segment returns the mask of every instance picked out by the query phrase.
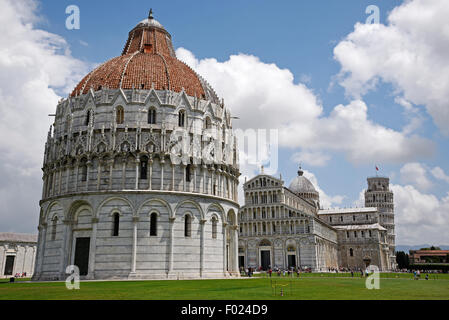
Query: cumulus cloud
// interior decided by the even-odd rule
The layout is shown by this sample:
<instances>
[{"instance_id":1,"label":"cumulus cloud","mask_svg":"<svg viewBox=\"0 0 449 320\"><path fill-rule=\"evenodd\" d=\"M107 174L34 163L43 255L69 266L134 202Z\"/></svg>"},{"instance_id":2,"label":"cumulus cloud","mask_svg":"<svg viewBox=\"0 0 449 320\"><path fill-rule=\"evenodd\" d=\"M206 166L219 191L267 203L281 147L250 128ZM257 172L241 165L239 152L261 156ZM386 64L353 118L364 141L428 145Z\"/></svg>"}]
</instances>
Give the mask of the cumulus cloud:
<instances>
[{"instance_id":1,"label":"cumulus cloud","mask_svg":"<svg viewBox=\"0 0 449 320\"><path fill-rule=\"evenodd\" d=\"M444 170L439 167L436 167L431 170L431 172L434 178L447 182L448 184L449 182L449 175L447 175L444 171Z\"/></svg>"},{"instance_id":2,"label":"cumulus cloud","mask_svg":"<svg viewBox=\"0 0 449 320\"><path fill-rule=\"evenodd\" d=\"M449 224L449 191L444 197L440 199L434 195L423 193L411 185L400 186L394 184L390 186L394 193L395 203L395 216L396 232L397 238L396 243L401 244L416 244L424 242L429 242L439 244L445 244L449 243L449 235L446 228Z\"/></svg>"},{"instance_id":3,"label":"cumulus cloud","mask_svg":"<svg viewBox=\"0 0 449 320\"><path fill-rule=\"evenodd\" d=\"M337 105L329 115L325 117L319 97L312 90L302 83L295 83L293 75L288 69L281 69L274 64L264 63L254 56L243 54L231 55L227 61L220 62L212 58L198 60L193 53L184 48L179 48L175 51L178 57L207 79L217 91L219 95L223 97L235 116L241 118L233 124L241 129L254 128L273 128L279 130L280 147L299 148L306 150L309 161L311 154L322 155L328 151L343 152L352 163L393 162L401 162L428 156L433 153L434 145L431 141L407 132L396 131L376 123L368 118L368 108L362 100L355 100L346 105ZM318 162L324 163L323 155Z\"/></svg>"},{"instance_id":4,"label":"cumulus cloud","mask_svg":"<svg viewBox=\"0 0 449 320\"><path fill-rule=\"evenodd\" d=\"M316 151L302 150L302 151L295 153L291 158L292 161L298 163L305 164L310 166L314 166L321 167L327 165L328 161L331 159L330 155L320 151Z\"/></svg>"},{"instance_id":5,"label":"cumulus cloud","mask_svg":"<svg viewBox=\"0 0 449 320\"><path fill-rule=\"evenodd\" d=\"M347 197L341 195L337 195L331 196L327 194L321 189L319 185L318 180L315 175L311 172L306 170L304 170L304 177L305 177L314 185L315 189L319 192L320 198L320 206L323 208L329 208L337 206L342 204L343 200Z\"/></svg>"},{"instance_id":6,"label":"cumulus cloud","mask_svg":"<svg viewBox=\"0 0 449 320\"><path fill-rule=\"evenodd\" d=\"M394 86L396 95L401 97L397 102L410 110L416 105L423 105L441 131L445 134L449 134L449 109L447 103L449 92L449 29L449 7L446 0L409 0L392 10L388 17L388 24L367 24L357 23L350 34L334 48L334 57L341 65L341 71L339 75L339 82L350 96L360 98L369 91L375 89L380 82L390 83Z\"/></svg>"},{"instance_id":7,"label":"cumulus cloud","mask_svg":"<svg viewBox=\"0 0 449 320\"><path fill-rule=\"evenodd\" d=\"M407 163L400 169L401 181L405 184L409 183L421 190L427 190L433 186L433 183L429 180L427 170L423 164L414 162L415 163Z\"/></svg>"},{"instance_id":8,"label":"cumulus cloud","mask_svg":"<svg viewBox=\"0 0 449 320\"><path fill-rule=\"evenodd\" d=\"M62 37L36 28L36 24L40 21L37 2L30 0L17 1L9 0L0 0L0 33L2 37L0 44L0 107L2 115L0 119L0 173L2 177L2 185L0 190L2 231L32 232L37 225L42 184L40 168L42 166L43 148L49 127L53 122L47 115L53 113L60 97L58 93L68 93L87 70L87 66L82 62L72 57L68 45Z\"/></svg>"}]
</instances>

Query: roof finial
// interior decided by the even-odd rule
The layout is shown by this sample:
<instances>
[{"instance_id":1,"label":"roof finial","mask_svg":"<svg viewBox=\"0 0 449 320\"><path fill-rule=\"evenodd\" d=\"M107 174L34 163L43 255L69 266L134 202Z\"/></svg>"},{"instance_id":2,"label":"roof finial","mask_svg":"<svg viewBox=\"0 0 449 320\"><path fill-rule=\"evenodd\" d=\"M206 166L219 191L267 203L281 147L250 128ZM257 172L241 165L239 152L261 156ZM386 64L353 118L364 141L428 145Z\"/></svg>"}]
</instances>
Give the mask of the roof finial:
<instances>
[{"instance_id":1,"label":"roof finial","mask_svg":"<svg viewBox=\"0 0 449 320\"><path fill-rule=\"evenodd\" d=\"M150 9L148 19L153 19L153 12L151 7Z\"/></svg>"},{"instance_id":2,"label":"roof finial","mask_svg":"<svg viewBox=\"0 0 449 320\"><path fill-rule=\"evenodd\" d=\"M302 167L300 163L299 168L298 175L301 176L303 175L304 171L303 172Z\"/></svg>"}]
</instances>

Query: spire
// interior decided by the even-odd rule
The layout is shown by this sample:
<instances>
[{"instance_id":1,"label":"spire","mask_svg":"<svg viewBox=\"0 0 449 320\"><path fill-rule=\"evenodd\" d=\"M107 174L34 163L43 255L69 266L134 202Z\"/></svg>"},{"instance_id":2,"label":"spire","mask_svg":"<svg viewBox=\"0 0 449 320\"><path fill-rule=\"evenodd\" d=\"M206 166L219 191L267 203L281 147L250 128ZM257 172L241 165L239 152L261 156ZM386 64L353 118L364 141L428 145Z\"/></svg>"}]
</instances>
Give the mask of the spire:
<instances>
[{"instance_id":1,"label":"spire","mask_svg":"<svg viewBox=\"0 0 449 320\"><path fill-rule=\"evenodd\" d=\"M153 18L154 20L152 8L150 8L148 19L152 20Z\"/></svg>"}]
</instances>

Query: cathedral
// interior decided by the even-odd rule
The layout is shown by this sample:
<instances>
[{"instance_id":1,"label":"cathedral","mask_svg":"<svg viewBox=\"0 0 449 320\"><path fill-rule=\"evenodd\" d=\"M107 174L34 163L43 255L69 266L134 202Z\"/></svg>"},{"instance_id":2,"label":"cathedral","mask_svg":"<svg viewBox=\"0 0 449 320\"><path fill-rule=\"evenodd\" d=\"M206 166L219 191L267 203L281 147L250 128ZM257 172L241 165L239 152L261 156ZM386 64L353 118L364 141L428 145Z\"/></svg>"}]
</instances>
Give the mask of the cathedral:
<instances>
[{"instance_id":1,"label":"cathedral","mask_svg":"<svg viewBox=\"0 0 449 320\"><path fill-rule=\"evenodd\" d=\"M237 192L239 171L236 141L232 128L231 114L208 83L185 64L176 58L170 33L153 17L151 10L148 18L140 22L130 31L121 55L100 65L81 80L69 97L58 102L54 123L48 134L44 155L42 199L40 203L38 246L33 280L65 280L67 267L73 265L78 267L81 279L175 279L238 276L238 197Z\"/></svg>"},{"instance_id":2,"label":"cathedral","mask_svg":"<svg viewBox=\"0 0 449 320\"><path fill-rule=\"evenodd\" d=\"M320 209L319 194L300 168L298 175L287 188L281 179L262 173L246 182L243 187L245 203L239 211L239 267L261 269L277 268L284 269L291 268L316 271L328 271L342 268L356 270L365 268L369 265L376 265L381 272L395 269L395 247L393 194L389 188L389 179L382 177L368 178L368 188L365 193L365 208L328 209Z\"/></svg>"}]
</instances>

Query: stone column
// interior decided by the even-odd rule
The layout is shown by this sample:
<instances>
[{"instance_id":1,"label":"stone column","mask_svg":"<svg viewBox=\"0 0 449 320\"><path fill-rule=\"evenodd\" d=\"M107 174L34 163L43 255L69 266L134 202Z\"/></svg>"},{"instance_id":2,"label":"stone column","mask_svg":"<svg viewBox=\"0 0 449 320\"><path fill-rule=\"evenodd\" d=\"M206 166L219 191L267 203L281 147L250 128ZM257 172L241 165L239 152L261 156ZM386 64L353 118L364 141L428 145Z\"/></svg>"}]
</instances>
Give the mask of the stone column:
<instances>
[{"instance_id":1,"label":"stone column","mask_svg":"<svg viewBox=\"0 0 449 320\"><path fill-rule=\"evenodd\" d=\"M140 159L138 156L135 161L135 190L138 190L139 188L139 169Z\"/></svg>"},{"instance_id":2,"label":"stone column","mask_svg":"<svg viewBox=\"0 0 449 320\"><path fill-rule=\"evenodd\" d=\"M132 220L133 224L133 235L132 254L131 269L131 273L134 274L136 273L136 268L137 248L137 240L138 225L139 217L137 217L133 216Z\"/></svg>"},{"instance_id":3,"label":"stone column","mask_svg":"<svg viewBox=\"0 0 449 320\"><path fill-rule=\"evenodd\" d=\"M221 196L221 170L222 169L218 168L216 176L217 182L217 187L216 194L217 196Z\"/></svg>"},{"instance_id":4,"label":"stone column","mask_svg":"<svg viewBox=\"0 0 449 320\"><path fill-rule=\"evenodd\" d=\"M180 191L176 189L175 188L175 166L172 162L171 165L172 172L171 183L171 189L169 190L176 191Z\"/></svg>"},{"instance_id":5,"label":"stone column","mask_svg":"<svg viewBox=\"0 0 449 320\"><path fill-rule=\"evenodd\" d=\"M239 270L238 265L238 225L234 225L233 228L232 233L233 231L233 250L232 254L233 258L233 262L232 271L238 273Z\"/></svg>"},{"instance_id":6,"label":"stone column","mask_svg":"<svg viewBox=\"0 0 449 320\"><path fill-rule=\"evenodd\" d=\"M161 179L160 186L160 190L163 190L164 189L163 184L164 186L164 168L165 160L163 158L160 160L161 174Z\"/></svg>"},{"instance_id":7,"label":"stone column","mask_svg":"<svg viewBox=\"0 0 449 320\"><path fill-rule=\"evenodd\" d=\"M5 253L6 249L4 246L0 246L0 258L1 256L0 261L0 276L3 276L4 271L3 264L4 263L3 260L4 260L3 257L5 257Z\"/></svg>"},{"instance_id":8,"label":"stone column","mask_svg":"<svg viewBox=\"0 0 449 320\"><path fill-rule=\"evenodd\" d=\"M181 165L183 174L182 182L182 186L181 191L186 191L186 166L183 164Z\"/></svg>"},{"instance_id":9,"label":"stone column","mask_svg":"<svg viewBox=\"0 0 449 320\"><path fill-rule=\"evenodd\" d=\"M78 186L79 174L79 161L77 161L75 165L76 167L75 182L75 192L79 191L78 190Z\"/></svg>"},{"instance_id":10,"label":"stone column","mask_svg":"<svg viewBox=\"0 0 449 320\"><path fill-rule=\"evenodd\" d=\"M52 196L56 195L56 185L57 175L56 177L57 170L55 169L52 174L52 192L51 194Z\"/></svg>"},{"instance_id":11,"label":"stone column","mask_svg":"<svg viewBox=\"0 0 449 320\"><path fill-rule=\"evenodd\" d=\"M38 254L36 266L36 273L33 277L38 281L42 272L43 266L46 239L47 227L47 223L42 223L39 227L38 226L40 239L39 238L38 244L39 246L37 254Z\"/></svg>"},{"instance_id":12,"label":"stone column","mask_svg":"<svg viewBox=\"0 0 449 320\"><path fill-rule=\"evenodd\" d=\"M223 222L222 231L223 229L223 271L226 275L227 267L227 254L226 250L227 244L227 238L226 233L227 223L225 222Z\"/></svg>"},{"instance_id":13,"label":"stone column","mask_svg":"<svg viewBox=\"0 0 449 320\"><path fill-rule=\"evenodd\" d=\"M108 164L109 164L110 169L109 176L109 190L112 190L113 188L113 175L114 163L114 159L110 159Z\"/></svg>"},{"instance_id":14,"label":"stone column","mask_svg":"<svg viewBox=\"0 0 449 320\"><path fill-rule=\"evenodd\" d=\"M148 163L149 165L149 177L148 190L151 190L152 188L152 176L153 162L151 158L150 159Z\"/></svg>"},{"instance_id":15,"label":"stone column","mask_svg":"<svg viewBox=\"0 0 449 320\"><path fill-rule=\"evenodd\" d=\"M122 182L121 180L122 189L125 189L126 172L127 159L126 156L124 156L122 162L123 160L122 167Z\"/></svg>"},{"instance_id":16,"label":"stone column","mask_svg":"<svg viewBox=\"0 0 449 320\"><path fill-rule=\"evenodd\" d=\"M71 166L68 164L67 163L66 170L66 178L65 193L68 193L69 188L69 184L70 176Z\"/></svg>"},{"instance_id":17,"label":"stone column","mask_svg":"<svg viewBox=\"0 0 449 320\"><path fill-rule=\"evenodd\" d=\"M58 195L62 194L61 193L62 177L62 171L63 167L61 166L58 171L59 171L58 184Z\"/></svg>"},{"instance_id":18,"label":"stone column","mask_svg":"<svg viewBox=\"0 0 449 320\"><path fill-rule=\"evenodd\" d=\"M204 268L205 247L205 223L208 221L205 219L201 219L200 222L201 231L200 250L200 274L201 278L203 276Z\"/></svg>"},{"instance_id":19,"label":"stone column","mask_svg":"<svg viewBox=\"0 0 449 320\"><path fill-rule=\"evenodd\" d=\"M100 190L100 186L101 180L102 171L103 161L99 159L98 158L97 175L97 191Z\"/></svg>"},{"instance_id":20,"label":"stone column","mask_svg":"<svg viewBox=\"0 0 449 320\"><path fill-rule=\"evenodd\" d=\"M36 258L36 247L34 246L32 247L33 251L32 249L33 252L31 264L30 269L31 267L30 271L30 274L33 275L34 275L35 264ZM0 269L1 271L1 266Z\"/></svg>"},{"instance_id":21,"label":"stone column","mask_svg":"<svg viewBox=\"0 0 449 320\"><path fill-rule=\"evenodd\" d=\"M89 191L89 185L90 173L92 165L92 164L91 160L88 160L87 163L87 174L85 186L85 191Z\"/></svg>"},{"instance_id":22,"label":"stone column","mask_svg":"<svg viewBox=\"0 0 449 320\"><path fill-rule=\"evenodd\" d=\"M63 220L64 231L63 232L63 238L61 251L60 256L60 267L59 269L61 281L65 278L65 271L66 265L70 264L69 248L69 244L71 239L70 234L71 229L72 221L68 220Z\"/></svg>"},{"instance_id":23,"label":"stone column","mask_svg":"<svg viewBox=\"0 0 449 320\"><path fill-rule=\"evenodd\" d=\"M175 219L177 219L173 217L169 217L169 244L168 263L168 275L173 272L174 268L173 267L173 257L174 237L174 227Z\"/></svg>"},{"instance_id":24,"label":"stone column","mask_svg":"<svg viewBox=\"0 0 449 320\"><path fill-rule=\"evenodd\" d=\"M207 166L205 165L203 165L202 168L203 174L202 189L202 193L203 193L207 194L206 185L207 182L206 179Z\"/></svg>"},{"instance_id":25,"label":"stone column","mask_svg":"<svg viewBox=\"0 0 449 320\"><path fill-rule=\"evenodd\" d=\"M196 193L198 191L197 188L197 165L195 164L191 167L193 167L194 175L194 191L192 192Z\"/></svg>"},{"instance_id":26,"label":"stone column","mask_svg":"<svg viewBox=\"0 0 449 320\"><path fill-rule=\"evenodd\" d=\"M93 218L92 219L92 231L90 245L89 257L88 276L89 279L94 279L95 277L95 268L96 248L96 244L97 226L99 219L95 217Z\"/></svg>"}]
</instances>

